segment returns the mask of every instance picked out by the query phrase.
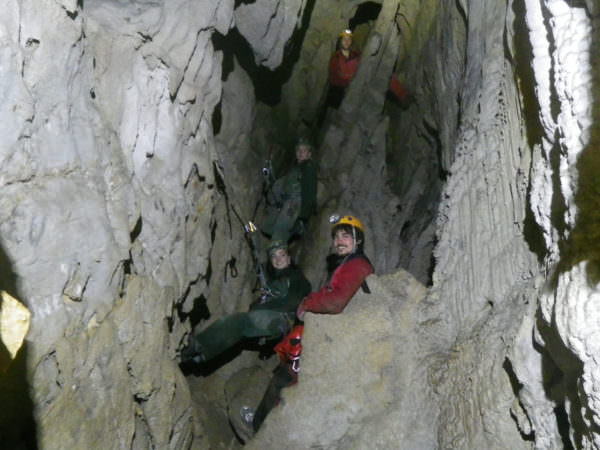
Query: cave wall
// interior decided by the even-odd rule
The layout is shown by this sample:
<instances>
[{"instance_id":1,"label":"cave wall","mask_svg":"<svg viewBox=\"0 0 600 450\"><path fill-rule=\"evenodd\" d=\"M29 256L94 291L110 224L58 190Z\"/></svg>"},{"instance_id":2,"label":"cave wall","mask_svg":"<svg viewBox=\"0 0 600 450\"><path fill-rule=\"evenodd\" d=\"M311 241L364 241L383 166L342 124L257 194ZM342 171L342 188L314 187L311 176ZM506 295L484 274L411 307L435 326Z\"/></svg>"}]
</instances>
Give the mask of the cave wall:
<instances>
[{"instance_id":1,"label":"cave wall","mask_svg":"<svg viewBox=\"0 0 600 450\"><path fill-rule=\"evenodd\" d=\"M394 344L391 358L384 366L404 382L399 386L382 371L378 380L384 389L404 391L389 397L385 415L374 410L360 421L361 430L382 448L392 448L402 441L402 448L532 448L531 437L521 431L510 414L517 397L506 364L506 356L523 317L534 312L536 289L540 287L538 259L528 246L524 233L528 200L529 173L532 158L522 123L519 91L511 59L510 35L515 24L511 5L494 2L433 2L424 10L406 10L415 22L398 29L395 8L409 2L383 2L382 11L365 46L366 56L339 110L332 114L320 148L322 168L333 207L352 208L368 225L366 248L380 274L397 267L402 225L422 213L417 206L424 193L391 188L390 174L402 173L386 164L387 138L400 128L405 134L398 133L393 151L397 161L414 161L402 154L422 147L430 170L441 194L441 206L429 215L436 218L435 235L429 234L429 242L436 240L433 285L426 298L415 307L396 296L398 313L415 317L403 330L414 344L407 350L405 342ZM404 77L416 95L416 104L404 112L385 105L387 81L394 70L403 40L410 43L409 62L403 63ZM285 397L290 409L275 413L275 420L294 436L313 423L296 424L292 411L307 409L304 397L293 392ZM353 441L361 449L352 426L340 435L310 433L302 443L339 449ZM339 402L335 410L348 414L347 423L353 423L352 402L353 383L343 393L332 394ZM276 431L267 426L257 437L256 448L275 439ZM314 369L308 354L305 395L314 379ZM335 378L337 368L331 364L319 374L324 378ZM385 438L375 431L382 422L393 431ZM343 316L338 318L343 329L355 328ZM307 326L319 326L321 318L306 318ZM313 422L329 423L319 410ZM308 334L306 345L321 348ZM405 207L411 213L404 217L398 205ZM425 183L412 179L419 189ZM409 235L418 241L418 232Z\"/></svg>"},{"instance_id":2,"label":"cave wall","mask_svg":"<svg viewBox=\"0 0 600 450\"><path fill-rule=\"evenodd\" d=\"M177 352L192 327L245 307L251 298L252 266L240 223L256 214L261 162L275 152L282 161L300 123L313 115L325 75L322 69L333 47L333 36L350 21L361 1L195 2L180 0L162 3L64 0L59 2L8 1L0 23L0 119L0 242L14 280L10 287L32 312L32 328L17 368L26 371L31 407L36 430L3 420L0 438L22 445L24 433L36 431L40 448L202 448L220 444L208 430L229 406L215 393L246 364L239 362L200 382L185 380L177 365ZM404 382L410 391L391 397L386 410L361 411L360 433L350 426L334 437L322 429L308 438L288 412L306 409L309 395L292 395L273 420L299 435L298 445L368 445L370 435L384 448L400 439L411 448L559 448L570 440L575 447L598 448L597 366L594 360L597 291L586 286L585 263L561 273L551 285L547 276L560 257L560 244L577 221L575 160L588 143L592 76L586 58L596 32L594 2L572 4L557 0L424 2L385 0L377 19L365 26L364 61L339 110L330 112L319 138L320 202L300 257L313 283L318 284L329 239L325 218L332 212L355 212L367 225L367 250L380 274L392 273L373 283L394 319L382 318L382 359L367 378L384 391ZM273 110L256 103L257 74L215 43L215 34L226 37L235 28L251 49L255 65L275 71L286 59L287 40L304 37L299 63L282 89L282 105ZM416 97L406 110L385 99L390 74L399 74ZM267 425L253 445L281 440L280 429ZM315 354L307 356L308 377L328 373ZM527 78L522 51L528 44L535 71ZM397 303L407 282L415 296ZM324 425L316 419L329 411L323 407L309 426ZM343 315L337 318L341 337L346 325ZM213 418L206 415L207 404L217 411ZM274 144L280 128L287 136Z\"/></svg>"},{"instance_id":3,"label":"cave wall","mask_svg":"<svg viewBox=\"0 0 600 450\"><path fill-rule=\"evenodd\" d=\"M600 373L592 355L596 353L597 307L598 289L597 278L589 275L587 264L596 264L593 249L574 260L571 256L574 245L572 238L581 220L589 220L589 204L578 201L589 192L591 180L597 176L583 170L578 160L589 161L581 156L596 152L598 107L597 56L598 34L598 3L542 2L528 1L526 19L533 50L532 65L537 87L538 115L541 139L534 147L534 181L531 192L532 209L546 245L545 262L549 279L539 294L539 304L532 333L521 335L511 359L515 372L523 386L520 395L521 402L533 424L533 431L542 445L556 445L552 434L559 434L566 448L598 448L598 405L595 394ZM534 376L536 364L543 366L542 378ZM523 351L527 346L533 346L539 353ZM554 416L547 413L553 408Z\"/></svg>"},{"instance_id":4,"label":"cave wall","mask_svg":"<svg viewBox=\"0 0 600 450\"><path fill-rule=\"evenodd\" d=\"M576 312L586 308L586 319L595 317L595 308L589 306L597 294L583 275L583 267L568 268L558 279L548 274L558 270L559 250L576 222L577 210L574 197L577 176L575 166L578 155L589 143L594 82L592 6L565 2L514 2L505 5L460 2L467 24L466 61L460 107L460 120L447 180L437 224L436 269L428 307L422 311L427 321L443 320L444 325L427 326L423 331L424 354L431 355L450 344L450 354L437 354L429 371L440 375L434 386L434 396L441 406L438 421L438 440L440 448L596 448L595 405L590 399L596 377L595 364L584 355L593 353L592 328ZM529 36L524 46L523 35Z\"/></svg>"},{"instance_id":5,"label":"cave wall","mask_svg":"<svg viewBox=\"0 0 600 450\"><path fill-rule=\"evenodd\" d=\"M3 251L2 267L13 276L2 276L3 287L16 294L32 310L32 327L20 359L1 385L3 396L15 386L5 380L26 379L28 385L18 387L30 395L11 420L3 420L0 435L5 445L37 445L44 448L203 448L210 440L192 403L188 384L177 364L176 354L193 325L248 305L254 271L237 216L248 217L257 190L239 164L245 158L260 168L261 155L255 156L243 140L253 120L253 87L238 69L231 75L213 38L233 30L248 39L257 63L276 67L304 9L305 1L265 2L95 2L67 1L55 2L7 2L0 24L2 117L0 237Z\"/></svg>"},{"instance_id":6,"label":"cave wall","mask_svg":"<svg viewBox=\"0 0 600 450\"><path fill-rule=\"evenodd\" d=\"M216 159L210 118L221 92L221 56L212 50L211 35L216 29L225 34L233 21L233 2L171 2L167 5L142 2L32 2L10 1L5 4L0 24L2 119L0 236L19 296L32 312L32 325L24 352L32 411L16 411L33 416L37 429L37 445L41 448L187 448L192 441L193 411L187 384L175 360L175 353L190 325L180 324L180 312L191 311L193 301L206 289L211 243L211 225L216 193L212 162ZM19 417L2 423L3 445L18 445L26 433L35 433L35 429L19 430Z\"/></svg>"},{"instance_id":7,"label":"cave wall","mask_svg":"<svg viewBox=\"0 0 600 450\"><path fill-rule=\"evenodd\" d=\"M383 417L375 410L360 421L361 431L381 448L392 448L400 442L407 448L597 448L597 416L594 389L597 376L594 345L597 289L589 287L584 263L550 276L560 258L560 248L577 218L575 161L583 148L589 147L594 81L595 53L593 49L595 5L556 1L473 2L463 1L436 5L419 15L410 35L413 64L406 64L404 75L417 94L421 125L400 113L377 117L377 94L380 90L373 67L361 68L339 112L332 116L321 147L323 170L331 169L333 205L357 205L378 239L401 227L388 226L391 212L369 194L377 190L385 199L407 200L390 194L378 179L364 177L364 167L386 178L388 167L382 167L381 137L388 126L422 131L403 136L407 148L423 140L439 140L438 162L444 182L436 225L435 268L432 288L419 307L408 334L419 343L408 356L404 341L392 353L403 361L396 375L406 380L405 390L419 392L416 399L409 393L397 404L393 395ZM333 419L319 411L298 426L292 412L309 407L303 398L312 395L309 385L325 378L335 379L339 366L313 361L309 353L303 387L285 394L286 407L273 413L277 431L267 424L251 444L257 448L272 441L283 426L294 438L317 423ZM359 412L352 410L354 383L331 395L339 401L333 409L345 415L333 429L345 429L345 435L309 433L301 443L330 448L359 444L354 427L346 427ZM367 248L375 254L376 268L387 267L382 243L368 243ZM372 34L369 48L384 61L386 40ZM372 430L383 421L390 432L387 440ZM317 328L328 319L308 316L306 324ZM325 335L334 356L344 345ZM386 379L384 370L378 379L384 390L395 382ZM352 329L353 320L340 316L341 329ZM400 314L414 312L398 297ZM308 334L306 344L327 352ZM391 356L385 368L398 366L398 360ZM319 391L329 406L328 388ZM406 432L405 423L418 424ZM435 443L425 432L435 433Z\"/></svg>"}]
</instances>

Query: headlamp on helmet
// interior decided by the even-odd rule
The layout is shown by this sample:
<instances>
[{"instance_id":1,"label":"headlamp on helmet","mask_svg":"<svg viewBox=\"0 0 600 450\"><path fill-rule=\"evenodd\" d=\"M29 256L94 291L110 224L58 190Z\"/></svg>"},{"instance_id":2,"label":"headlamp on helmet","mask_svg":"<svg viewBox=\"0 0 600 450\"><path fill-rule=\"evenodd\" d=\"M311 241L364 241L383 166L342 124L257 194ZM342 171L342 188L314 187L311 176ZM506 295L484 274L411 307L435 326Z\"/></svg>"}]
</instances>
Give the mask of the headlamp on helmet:
<instances>
[{"instance_id":1,"label":"headlamp on helmet","mask_svg":"<svg viewBox=\"0 0 600 450\"><path fill-rule=\"evenodd\" d=\"M329 217L329 221L334 227L340 225L345 224L349 225L358 229L364 233L365 231L363 223L360 220L353 216L347 215L342 216L338 214L334 214Z\"/></svg>"},{"instance_id":2,"label":"headlamp on helmet","mask_svg":"<svg viewBox=\"0 0 600 450\"><path fill-rule=\"evenodd\" d=\"M340 32L339 37L348 37L352 38L353 36L353 32L349 29L344 29L344 30Z\"/></svg>"},{"instance_id":3,"label":"headlamp on helmet","mask_svg":"<svg viewBox=\"0 0 600 450\"><path fill-rule=\"evenodd\" d=\"M267 247L267 254L271 257L275 251L279 250L280 249L284 249L287 251L288 247L287 242L286 242L282 240L271 240Z\"/></svg>"},{"instance_id":4,"label":"headlamp on helmet","mask_svg":"<svg viewBox=\"0 0 600 450\"><path fill-rule=\"evenodd\" d=\"M364 238L365 229L363 223L355 217L350 215L342 215L334 214L329 217L329 222L333 225L331 230L332 238L334 238L337 230L341 228L351 232L358 249L362 249Z\"/></svg>"}]
</instances>

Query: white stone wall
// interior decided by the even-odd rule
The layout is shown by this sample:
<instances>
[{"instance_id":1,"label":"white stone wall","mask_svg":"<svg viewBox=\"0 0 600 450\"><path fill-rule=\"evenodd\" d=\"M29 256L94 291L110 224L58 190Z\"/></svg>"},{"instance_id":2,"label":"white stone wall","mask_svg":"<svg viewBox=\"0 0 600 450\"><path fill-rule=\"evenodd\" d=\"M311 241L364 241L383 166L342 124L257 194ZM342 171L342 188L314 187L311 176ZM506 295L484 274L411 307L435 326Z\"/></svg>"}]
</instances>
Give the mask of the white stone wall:
<instances>
[{"instance_id":1,"label":"white stone wall","mask_svg":"<svg viewBox=\"0 0 600 450\"><path fill-rule=\"evenodd\" d=\"M40 448L202 448L209 444L192 405L187 385L176 365L176 353L190 325L182 320L201 297L214 315L240 309L248 292L248 255L236 214L247 219L258 188L245 170L258 169L266 149L253 149L257 112L250 79L237 64L222 83L223 55L212 47L212 33L226 34L235 24L253 49L255 62L276 69L307 4L303 1L241 3L181 0L154 2L7 0L0 23L0 243L15 275L19 296L33 313L25 354ZM556 406L563 405L571 425L570 438L577 448L600 448L596 431L599 424L596 288L586 286L583 264L559 276L556 289L546 283L545 270L561 258L557 246L577 220L575 163L589 136L591 107L589 50L593 33L591 10L559 0L526 0L542 141L528 143L512 47L515 5L491 0L440 5L430 1L420 13L411 2L386 1L368 48L370 65L360 68L359 80L326 135L322 160L328 198L321 216L340 208L358 208L369 229L367 248L378 268L397 267L397 229L407 218L397 214L398 197L387 186L385 159L390 118L381 115L385 85L403 48L394 8L401 5L415 24L428 25L407 35L415 49L407 75L418 96L419 113L437 130L441 147L440 163L448 173L438 217L434 285L422 302L422 287L415 285L411 299L397 304L392 300L409 295L400 288L414 282L395 273L384 278L368 301L382 300L380 328L369 322L361 332L367 360L374 350L380 357L365 367L350 364L354 383L378 395L352 398L336 417L335 391L316 390L320 360L307 354L307 372L315 384L305 384L299 404L312 396L324 406L305 426L315 428L314 445L367 447L375 442L383 448L401 439L413 448L561 448ZM536 259L525 231L529 206L542 233L547 253L542 264ZM315 222L310 256L316 274L328 241L327 231ZM314 30L305 53L327 59L326 40ZM347 325L343 315L332 319L340 336L362 316L349 313ZM335 29L351 15L355 4L347 1L331 25ZM213 112L220 101L223 123L218 137L213 136ZM298 426L292 410L279 410L273 420ZM292 98L290 110L298 116L315 107ZM553 198L559 192L565 212L556 223ZM564 381L548 387L543 377L560 370ZM266 421L264 439L278 439L279 433ZM231 262L238 256L239 278L232 282ZM291 84L307 88L297 73ZM369 343L369 329L383 341ZM298 428L297 448L307 444ZM374 400L365 411L356 406Z\"/></svg>"},{"instance_id":2,"label":"white stone wall","mask_svg":"<svg viewBox=\"0 0 600 450\"><path fill-rule=\"evenodd\" d=\"M537 262L526 241L525 232L528 178L531 159L524 128L515 70L507 50L514 51L513 44L505 35L513 30L512 6L491 1L463 3L463 15L466 33L462 87L458 95L460 119L452 147L443 149L446 161L450 161L448 180L442 192L442 200L437 222L438 243L434 253L436 262L433 287L422 315L429 325L422 329L423 353L433 355L423 364L430 364L429 370L436 386L431 400L440 406L436 427L439 448L528 448L509 413L514 396L505 366L505 355L520 318L526 313L533 280L538 271ZM455 38L442 36L439 40L453 42Z\"/></svg>"},{"instance_id":3,"label":"white stone wall","mask_svg":"<svg viewBox=\"0 0 600 450\"><path fill-rule=\"evenodd\" d=\"M226 310L240 307L240 292L252 269L239 249L246 246L240 233L224 225L233 216L233 206L246 202L246 196L237 197L235 188L245 180L223 155L231 152L239 137L237 123L251 128L253 114L229 115L230 98L244 99L250 112L254 106L251 83L245 79L234 85L238 92L230 92L224 107L228 122L216 144L213 134L213 114L222 97L222 53L213 49L213 33L224 35L238 22L258 61L275 68L303 10L303 0L242 5L234 15L235 1L177 0L167 2L61 1L7 1L0 19L0 201L0 240L21 297L33 313L26 351L28 375L40 448L201 448L207 442L194 413L186 381L177 365L176 353L191 328L185 316L199 299L207 302L214 312L221 312L221 294L229 300ZM221 293L223 266L233 254L241 257L238 280ZM259 21L267 36L253 34ZM220 243L219 255L211 255L214 241Z\"/></svg>"},{"instance_id":4,"label":"white stone wall","mask_svg":"<svg viewBox=\"0 0 600 450\"><path fill-rule=\"evenodd\" d=\"M568 238L570 231L577 222L577 207L574 201L578 180L576 165L578 155L589 145L593 116L594 50L596 35L592 21L595 5L576 5L560 0L526 1L527 19L534 56L533 64L540 106L539 119L543 125L544 135L539 147L539 155L532 185L531 201L536 220L543 231L548 250L547 263L550 267L561 259L559 242ZM537 448L558 448L552 427L548 426L547 409L548 400L564 409L564 420L568 422L568 432L561 437L576 448L600 448L600 440L598 436L599 408L596 392L600 378L600 371L593 355L597 353L598 286L591 286L586 274L586 262L551 276L540 293L539 306L539 320L534 326L536 347L546 368L546 381L551 368L555 371L553 380L545 385L545 392L540 392L540 381L528 377L531 360L536 358L532 352L517 353L514 362L517 374L523 384L522 403L533 423L539 443ZM556 218L556 196L562 200L563 214ZM521 346L531 343L530 337L525 336L519 341Z\"/></svg>"},{"instance_id":5,"label":"white stone wall","mask_svg":"<svg viewBox=\"0 0 600 450\"><path fill-rule=\"evenodd\" d=\"M25 353L40 448L183 448L192 442L192 409L186 385L173 357L186 328L177 324L176 306L190 286L203 286L199 279L207 271L214 195L212 165L215 155L210 117L221 91L221 56L212 50L211 36L215 29L226 34L233 20L233 2L194 2L144 3L90 2L8 1L0 19L1 96L0 177L0 240L17 280L19 295L32 311L32 326Z\"/></svg>"}]
</instances>

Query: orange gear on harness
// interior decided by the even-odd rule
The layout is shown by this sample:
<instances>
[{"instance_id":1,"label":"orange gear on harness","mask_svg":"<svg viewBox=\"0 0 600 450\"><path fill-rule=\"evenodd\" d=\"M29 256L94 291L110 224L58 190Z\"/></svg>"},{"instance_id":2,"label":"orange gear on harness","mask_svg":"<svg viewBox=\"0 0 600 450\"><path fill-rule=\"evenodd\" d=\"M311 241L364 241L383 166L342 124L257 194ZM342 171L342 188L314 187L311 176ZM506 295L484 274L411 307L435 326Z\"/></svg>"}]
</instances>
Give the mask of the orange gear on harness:
<instances>
[{"instance_id":1,"label":"orange gear on harness","mask_svg":"<svg viewBox=\"0 0 600 450\"><path fill-rule=\"evenodd\" d=\"M292 330L285 338L274 347L275 352L278 354L281 364L290 364L291 370L295 373L299 373L299 365L300 355L302 351L302 346L301 342L304 325L297 325Z\"/></svg>"}]
</instances>

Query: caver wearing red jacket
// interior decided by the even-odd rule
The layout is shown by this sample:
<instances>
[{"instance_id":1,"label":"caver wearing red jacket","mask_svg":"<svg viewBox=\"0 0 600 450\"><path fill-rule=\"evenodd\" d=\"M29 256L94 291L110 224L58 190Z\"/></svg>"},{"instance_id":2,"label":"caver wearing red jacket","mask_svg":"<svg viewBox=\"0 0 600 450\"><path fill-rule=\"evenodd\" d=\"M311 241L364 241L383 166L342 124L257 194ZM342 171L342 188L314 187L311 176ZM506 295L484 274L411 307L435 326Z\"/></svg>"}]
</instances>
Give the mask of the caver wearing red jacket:
<instances>
[{"instance_id":1,"label":"caver wearing red jacket","mask_svg":"<svg viewBox=\"0 0 600 450\"><path fill-rule=\"evenodd\" d=\"M332 230L334 253L328 257L330 277L326 284L318 291L310 294L302 300L297 311L298 318L302 320L305 312L332 314L341 313L358 289L362 286L365 292L369 292L365 280L374 270L372 265L362 251L364 240L364 226L358 219L352 216L338 217L333 219L334 226Z\"/></svg>"},{"instance_id":2,"label":"caver wearing red jacket","mask_svg":"<svg viewBox=\"0 0 600 450\"><path fill-rule=\"evenodd\" d=\"M346 50L342 47L335 52L331 57L329 65L329 81L332 86L346 88L352 79L359 65L361 53L357 50L353 49L348 49Z\"/></svg>"},{"instance_id":3,"label":"caver wearing red jacket","mask_svg":"<svg viewBox=\"0 0 600 450\"><path fill-rule=\"evenodd\" d=\"M360 64L361 51L352 48L353 38L353 33L349 30L345 30L340 33L340 47L331 57L329 65L329 82L332 87L344 89L349 85ZM395 75L392 75L388 88L391 93L400 101L408 99L409 93Z\"/></svg>"}]
</instances>

